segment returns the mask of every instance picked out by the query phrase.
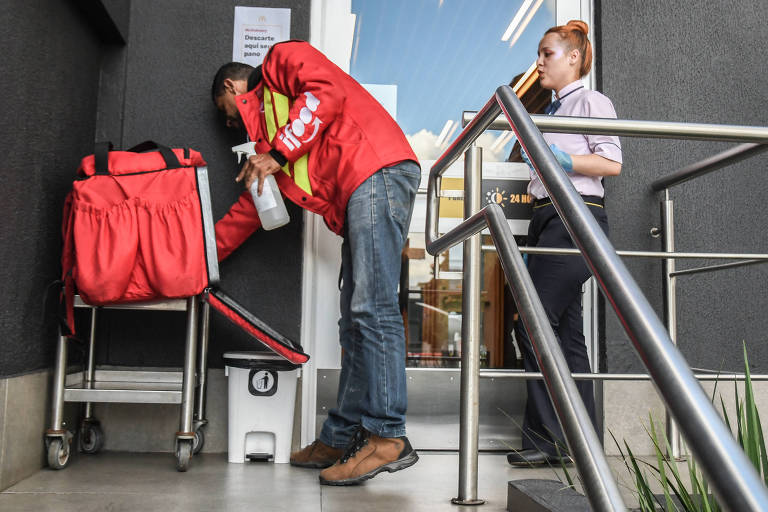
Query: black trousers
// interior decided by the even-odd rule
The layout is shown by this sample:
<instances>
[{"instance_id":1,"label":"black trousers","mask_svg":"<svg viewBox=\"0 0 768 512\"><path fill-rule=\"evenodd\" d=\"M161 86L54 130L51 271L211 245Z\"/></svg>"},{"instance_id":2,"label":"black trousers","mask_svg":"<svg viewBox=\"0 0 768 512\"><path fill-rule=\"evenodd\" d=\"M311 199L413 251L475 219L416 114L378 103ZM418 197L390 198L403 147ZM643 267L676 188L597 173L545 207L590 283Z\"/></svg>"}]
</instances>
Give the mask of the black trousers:
<instances>
[{"instance_id":1,"label":"black trousers","mask_svg":"<svg viewBox=\"0 0 768 512\"><path fill-rule=\"evenodd\" d=\"M591 372L584 338L581 299L582 286L591 274L582 256L554 255L528 255L528 270L570 369L574 374ZM522 448L539 450L554 455L567 453L567 446L543 380L527 380L528 396L524 419ZM564 225L553 206L549 204L534 209L528 233L527 246L570 248L575 247ZM539 370L529 337L521 321L517 321L515 329L526 371L535 372ZM577 387L594 424L596 423L593 387L592 381L577 381ZM608 233L607 217L603 207L589 204L591 198L585 196L585 202L603 230Z\"/></svg>"}]
</instances>

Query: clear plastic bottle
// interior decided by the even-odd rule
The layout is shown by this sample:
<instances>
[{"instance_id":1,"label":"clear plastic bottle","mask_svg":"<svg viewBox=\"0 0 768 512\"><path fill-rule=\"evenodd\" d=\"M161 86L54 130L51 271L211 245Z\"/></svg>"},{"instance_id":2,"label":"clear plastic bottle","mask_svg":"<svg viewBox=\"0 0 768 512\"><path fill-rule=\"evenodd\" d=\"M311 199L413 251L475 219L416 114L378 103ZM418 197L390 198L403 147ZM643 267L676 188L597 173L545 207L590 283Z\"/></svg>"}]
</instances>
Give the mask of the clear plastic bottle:
<instances>
[{"instance_id":1,"label":"clear plastic bottle","mask_svg":"<svg viewBox=\"0 0 768 512\"><path fill-rule=\"evenodd\" d=\"M258 179L250 186L250 191L261 221L263 229L270 230L277 228L289 223L290 219L281 194L275 179L273 175L268 175L264 181L261 196L258 195Z\"/></svg>"},{"instance_id":2,"label":"clear plastic bottle","mask_svg":"<svg viewBox=\"0 0 768 512\"><path fill-rule=\"evenodd\" d=\"M268 175L264 182L261 196L258 195L258 180L253 183L249 189L261 221L263 229L270 230L278 228L288 223L290 219L285 206L283 198L273 175ZM244 155L247 158L256 154L254 142L250 141L232 148L232 152L238 156L239 163Z\"/></svg>"}]
</instances>

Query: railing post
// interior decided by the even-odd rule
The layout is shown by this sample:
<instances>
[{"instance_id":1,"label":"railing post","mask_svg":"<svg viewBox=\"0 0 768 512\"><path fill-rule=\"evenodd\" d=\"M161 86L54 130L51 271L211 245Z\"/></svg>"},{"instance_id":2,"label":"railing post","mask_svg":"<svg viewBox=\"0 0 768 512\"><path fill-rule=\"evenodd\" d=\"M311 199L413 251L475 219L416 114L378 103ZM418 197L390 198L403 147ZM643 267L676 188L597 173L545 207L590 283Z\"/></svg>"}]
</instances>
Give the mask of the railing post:
<instances>
[{"instance_id":1,"label":"railing post","mask_svg":"<svg viewBox=\"0 0 768 512\"><path fill-rule=\"evenodd\" d=\"M480 301L481 281L481 234L477 233L466 240L463 245L462 320L462 339L460 401L459 479L458 497L452 499L452 503L462 505L481 505L486 501L477 498L478 468L479 403L479 339L481 315ZM468 218L480 210L482 183L482 149L473 144L465 153L464 196L464 218Z\"/></svg>"},{"instance_id":2,"label":"railing post","mask_svg":"<svg viewBox=\"0 0 768 512\"><path fill-rule=\"evenodd\" d=\"M676 290L675 263L675 258L666 258L662 262L664 309L664 319L671 341L676 344L677 326ZM674 202L670 198L668 187L665 191L665 196L661 203L662 235L663 251L671 253L675 251L674 214ZM667 408L665 412L667 438L669 442L669 448L667 456L672 459L679 459L682 453L681 444L681 438L678 427Z\"/></svg>"}]
</instances>

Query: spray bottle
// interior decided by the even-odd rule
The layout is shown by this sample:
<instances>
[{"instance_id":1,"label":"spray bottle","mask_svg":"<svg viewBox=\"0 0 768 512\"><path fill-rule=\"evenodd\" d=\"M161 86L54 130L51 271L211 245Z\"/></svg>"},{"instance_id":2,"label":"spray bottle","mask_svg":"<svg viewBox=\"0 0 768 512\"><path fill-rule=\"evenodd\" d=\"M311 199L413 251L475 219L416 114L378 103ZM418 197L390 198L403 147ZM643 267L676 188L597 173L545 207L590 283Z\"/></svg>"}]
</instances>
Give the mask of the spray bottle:
<instances>
[{"instance_id":1,"label":"spray bottle","mask_svg":"<svg viewBox=\"0 0 768 512\"><path fill-rule=\"evenodd\" d=\"M290 221L282 196L275 180L274 176L270 174L264 180L261 196L258 195L258 180L254 181L250 188L250 191L264 230L271 230L280 227L286 224ZM236 153L238 157L238 164L242 159L242 155L248 158L253 155L257 154L255 150L255 142L245 142L247 143L232 147L232 152Z\"/></svg>"}]
</instances>

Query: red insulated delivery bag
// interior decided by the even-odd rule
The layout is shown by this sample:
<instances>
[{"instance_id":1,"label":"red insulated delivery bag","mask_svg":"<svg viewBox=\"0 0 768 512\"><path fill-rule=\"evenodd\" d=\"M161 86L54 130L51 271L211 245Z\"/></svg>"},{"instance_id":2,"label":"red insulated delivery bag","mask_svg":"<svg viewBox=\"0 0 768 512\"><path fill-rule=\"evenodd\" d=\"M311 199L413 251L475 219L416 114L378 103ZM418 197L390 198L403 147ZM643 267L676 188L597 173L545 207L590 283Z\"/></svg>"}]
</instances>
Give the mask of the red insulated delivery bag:
<instances>
[{"instance_id":1,"label":"red insulated delivery bag","mask_svg":"<svg viewBox=\"0 0 768 512\"><path fill-rule=\"evenodd\" d=\"M67 325L73 331L72 299L76 290L87 304L99 305L167 298L179 298L199 294L211 283L218 281L218 271L214 227L211 211L206 164L199 152L188 149L172 149L149 141L126 151L110 151L112 144L98 143L93 154L82 159L72 190L66 197L62 229L64 242L62 266L67 308Z\"/></svg>"}]
</instances>

